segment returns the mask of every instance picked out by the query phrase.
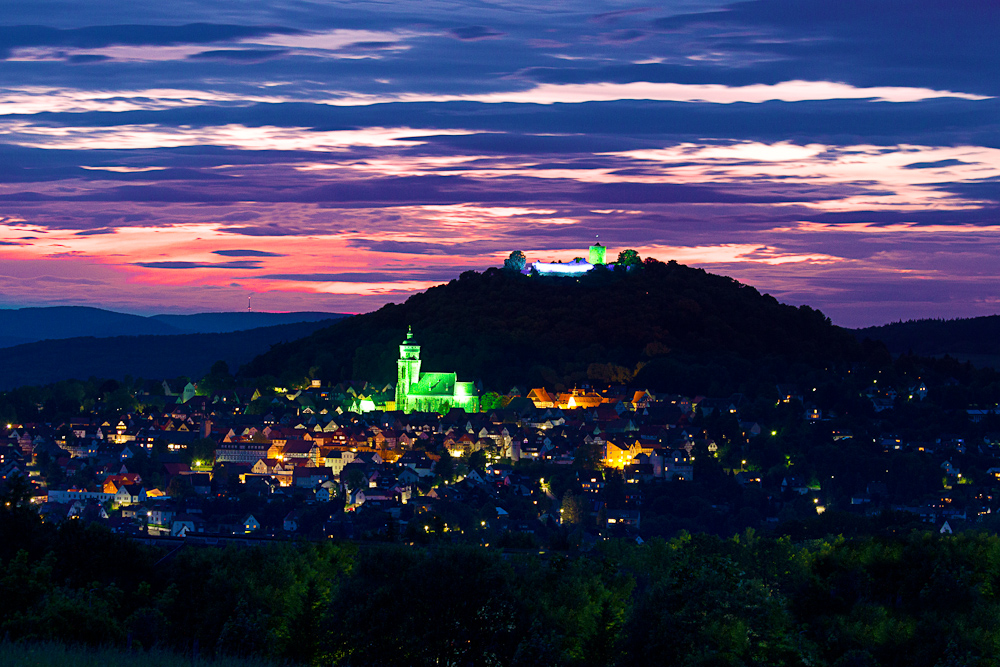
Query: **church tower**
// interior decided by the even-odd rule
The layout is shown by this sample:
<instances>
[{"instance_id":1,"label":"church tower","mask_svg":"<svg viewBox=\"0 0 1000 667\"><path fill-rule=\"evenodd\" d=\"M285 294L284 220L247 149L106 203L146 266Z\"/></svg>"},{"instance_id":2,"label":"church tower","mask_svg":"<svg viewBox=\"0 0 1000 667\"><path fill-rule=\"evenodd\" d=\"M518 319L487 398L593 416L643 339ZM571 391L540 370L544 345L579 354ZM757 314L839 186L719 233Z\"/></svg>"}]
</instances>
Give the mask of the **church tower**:
<instances>
[{"instance_id":1,"label":"church tower","mask_svg":"<svg viewBox=\"0 0 1000 667\"><path fill-rule=\"evenodd\" d=\"M420 378L420 347L414 339L410 326L406 338L400 346L400 357L397 363L396 410L407 410L407 397L411 386L417 383Z\"/></svg>"}]
</instances>

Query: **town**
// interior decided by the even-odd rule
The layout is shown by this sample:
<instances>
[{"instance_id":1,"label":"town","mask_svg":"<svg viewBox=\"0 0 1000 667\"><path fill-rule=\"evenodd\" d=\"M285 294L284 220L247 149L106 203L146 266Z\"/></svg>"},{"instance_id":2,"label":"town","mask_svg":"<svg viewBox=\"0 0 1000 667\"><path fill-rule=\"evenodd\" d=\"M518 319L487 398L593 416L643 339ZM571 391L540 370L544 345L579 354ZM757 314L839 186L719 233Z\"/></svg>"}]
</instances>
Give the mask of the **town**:
<instances>
[{"instance_id":1,"label":"town","mask_svg":"<svg viewBox=\"0 0 1000 667\"><path fill-rule=\"evenodd\" d=\"M848 366L841 374L870 419L850 421L837 414L829 387L820 392L790 384L777 385L769 398L683 396L609 383L569 388L514 387L505 393L486 392L451 373L421 373L420 347L412 329L400 345L397 384L307 382L299 387L227 388L228 369L219 366L199 382L148 381L130 388L112 380L101 386L107 405L98 400L88 413L59 423L7 423L7 445L0 449L0 474L7 485L20 483L45 521L98 523L118 533L139 538L227 539L356 539L422 543L438 539L509 548L580 547L611 537L668 536L684 529L730 534L746 528L766 529L818 517L828 510L864 517L895 510L944 533L993 518L1000 472L1000 431L990 431L999 411L979 407L949 412L948 429L921 440L892 431L891 415L926 406L959 381L949 376L936 387L902 374L891 384L877 382L885 371Z\"/></svg>"}]
</instances>

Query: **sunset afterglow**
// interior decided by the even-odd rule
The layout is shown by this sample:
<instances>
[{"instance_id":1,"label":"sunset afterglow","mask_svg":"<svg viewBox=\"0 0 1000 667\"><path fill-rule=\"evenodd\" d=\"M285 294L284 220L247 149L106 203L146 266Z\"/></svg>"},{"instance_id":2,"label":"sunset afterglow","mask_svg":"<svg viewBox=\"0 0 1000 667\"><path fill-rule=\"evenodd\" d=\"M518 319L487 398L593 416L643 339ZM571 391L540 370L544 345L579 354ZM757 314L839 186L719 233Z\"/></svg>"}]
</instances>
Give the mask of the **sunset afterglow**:
<instances>
[{"instance_id":1,"label":"sunset afterglow","mask_svg":"<svg viewBox=\"0 0 1000 667\"><path fill-rule=\"evenodd\" d=\"M571 261L597 237L614 253L625 247L730 275L788 302L817 306L842 325L856 326L902 318L970 316L994 313L1000 148L994 135L998 88L990 66L998 58L988 30L997 9L983 5L962 15L888 5L873 7L863 28L845 4L813 17L773 0L735 4L698 0L650 8L583 2L554 8L361 3L291 10L264 3L122 8L104 0L68 11L55 22L45 5L17 2L4 15L9 26L50 26L10 32L1 50L6 81L0 91L0 138L6 154L0 180L0 306L80 304L144 313L241 309L250 293L264 310L366 311L471 270L497 266L512 249L522 249L531 261ZM929 69L908 64L927 55L943 21L965 34L964 47Z\"/></svg>"}]
</instances>

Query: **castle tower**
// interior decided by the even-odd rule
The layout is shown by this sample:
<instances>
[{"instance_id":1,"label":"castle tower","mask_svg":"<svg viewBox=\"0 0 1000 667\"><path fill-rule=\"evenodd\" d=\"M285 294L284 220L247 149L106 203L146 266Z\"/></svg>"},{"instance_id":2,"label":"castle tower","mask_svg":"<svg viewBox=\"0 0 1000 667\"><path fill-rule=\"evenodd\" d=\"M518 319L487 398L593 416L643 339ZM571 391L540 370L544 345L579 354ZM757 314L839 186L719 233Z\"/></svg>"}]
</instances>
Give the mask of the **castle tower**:
<instances>
[{"instance_id":1,"label":"castle tower","mask_svg":"<svg viewBox=\"0 0 1000 667\"><path fill-rule=\"evenodd\" d=\"M589 262L591 265L606 264L606 248L599 243L596 244L589 247Z\"/></svg>"},{"instance_id":2,"label":"castle tower","mask_svg":"<svg viewBox=\"0 0 1000 667\"><path fill-rule=\"evenodd\" d=\"M414 338L410 326L406 338L400 346L400 357L397 363L396 410L407 410L406 399L412 385L418 382L420 378L420 347Z\"/></svg>"}]
</instances>

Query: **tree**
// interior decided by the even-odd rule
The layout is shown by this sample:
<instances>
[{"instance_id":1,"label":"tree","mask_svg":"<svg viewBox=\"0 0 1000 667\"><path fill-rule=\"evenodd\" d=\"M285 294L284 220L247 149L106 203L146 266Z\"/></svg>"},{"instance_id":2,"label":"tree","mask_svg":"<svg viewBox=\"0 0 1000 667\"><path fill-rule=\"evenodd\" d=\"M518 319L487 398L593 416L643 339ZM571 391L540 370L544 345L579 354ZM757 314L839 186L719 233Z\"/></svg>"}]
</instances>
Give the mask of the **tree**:
<instances>
[{"instance_id":1,"label":"tree","mask_svg":"<svg viewBox=\"0 0 1000 667\"><path fill-rule=\"evenodd\" d=\"M188 476L184 475L176 475L171 480L167 489L167 494L173 498L185 498L193 496L195 492Z\"/></svg>"},{"instance_id":2,"label":"tree","mask_svg":"<svg viewBox=\"0 0 1000 667\"><path fill-rule=\"evenodd\" d=\"M585 510L583 503L569 490L563 495L560 511L561 519L564 524L578 524L582 522Z\"/></svg>"},{"instance_id":3,"label":"tree","mask_svg":"<svg viewBox=\"0 0 1000 667\"><path fill-rule=\"evenodd\" d=\"M503 398L498 392L488 392L482 396L480 402L480 406L483 412L488 412L492 410L503 408Z\"/></svg>"},{"instance_id":4,"label":"tree","mask_svg":"<svg viewBox=\"0 0 1000 667\"><path fill-rule=\"evenodd\" d=\"M641 265L641 260L638 253L633 249L625 249L620 252L616 263L616 267L627 269Z\"/></svg>"},{"instance_id":5,"label":"tree","mask_svg":"<svg viewBox=\"0 0 1000 667\"><path fill-rule=\"evenodd\" d=\"M480 472L484 472L487 462L486 453L482 450L475 450L469 455L467 465L470 470L476 470Z\"/></svg>"},{"instance_id":6,"label":"tree","mask_svg":"<svg viewBox=\"0 0 1000 667\"><path fill-rule=\"evenodd\" d=\"M368 479L365 475L363 470L358 467L351 467L348 471L346 478L347 486L350 491L355 491L363 488L367 488L369 484Z\"/></svg>"},{"instance_id":7,"label":"tree","mask_svg":"<svg viewBox=\"0 0 1000 667\"><path fill-rule=\"evenodd\" d=\"M587 471L596 471L601 469L603 454L600 447L595 443L581 443L576 450L574 460L574 467L580 470Z\"/></svg>"},{"instance_id":8,"label":"tree","mask_svg":"<svg viewBox=\"0 0 1000 667\"><path fill-rule=\"evenodd\" d=\"M526 264L526 256L521 250L516 250L511 252L508 258L504 262L504 269L508 271L519 272L523 270Z\"/></svg>"},{"instance_id":9,"label":"tree","mask_svg":"<svg viewBox=\"0 0 1000 667\"><path fill-rule=\"evenodd\" d=\"M209 373L203 378L199 384L199 393L203 395L211 395L215 393L231 389L236 385L231 374L227 363L223 360L219 360L214 363L211 368Z\"/></svg>"},{"instance_id":10,"label":"tree","mask_svg":"<svg viewBox=\"0 0 1000 667\"><path fill-rule=\"evenodd\" d=\"M201 438L191 443L186 451L190 458L190 462L199 461L204 465L213 465L215 460L215 451L218 445L212 438Z\"/></svg>"},{"instance_id":11,"label":"tree","mask_svg":"<svg viewBox=\"0 0 1000 667\"><path fill-rule=\"evenodd\" d=\"M454 480L455 476L455 464L450 454L446 450L433 468L435 472L444 482L450 482Z\"/></svg>"}]
</instances>

